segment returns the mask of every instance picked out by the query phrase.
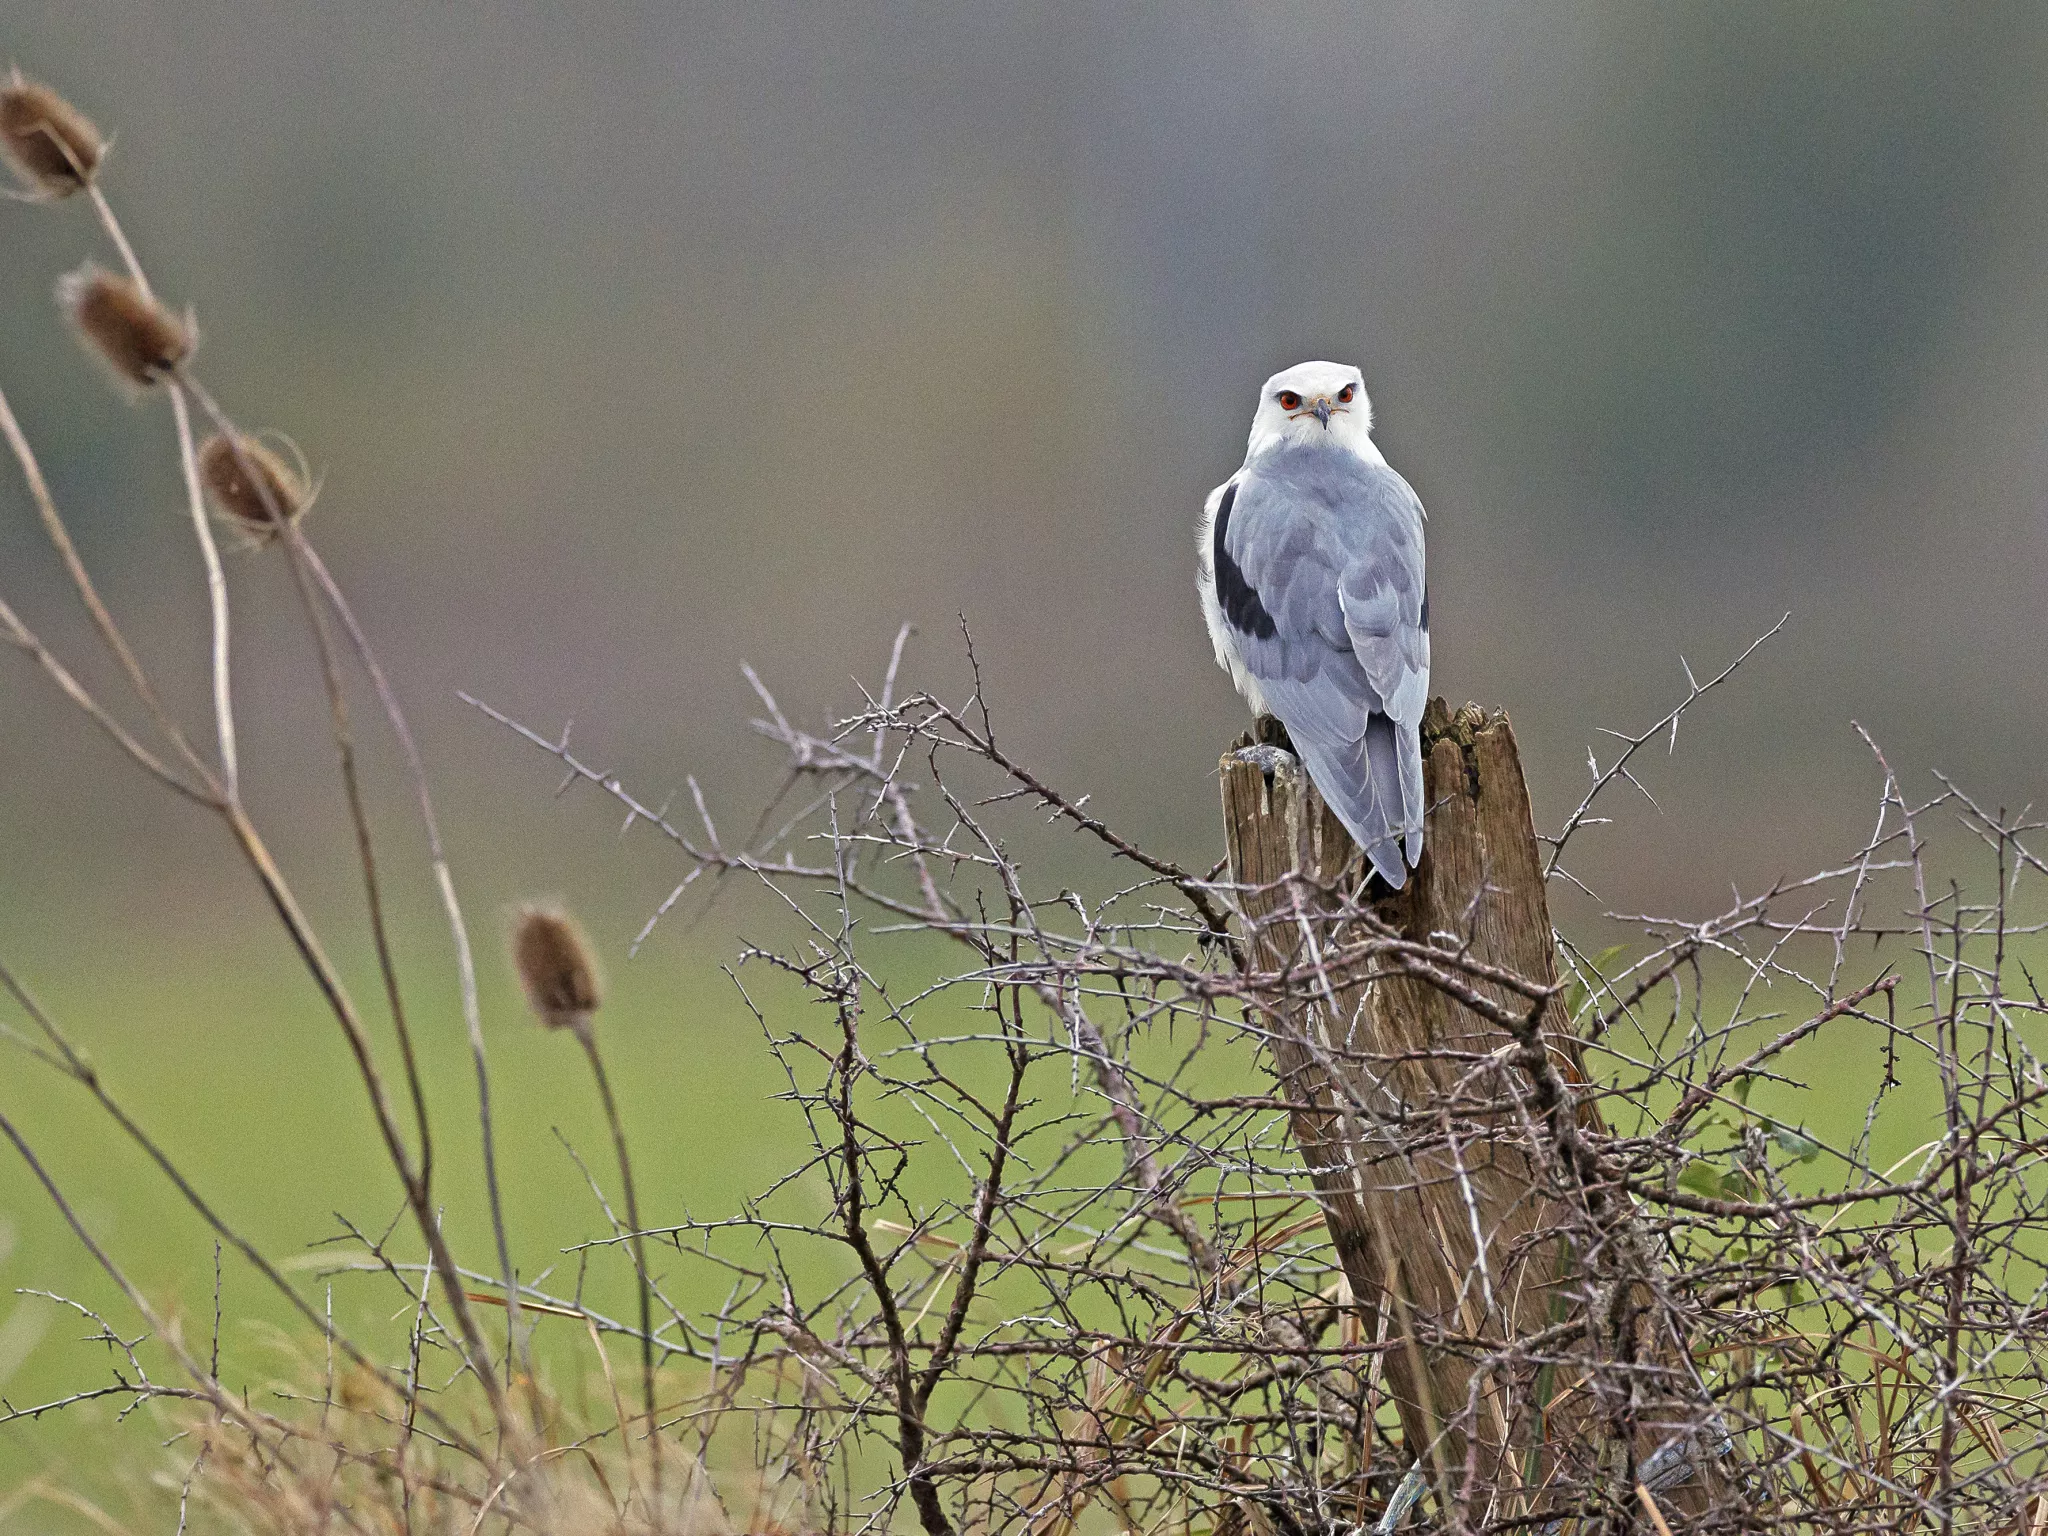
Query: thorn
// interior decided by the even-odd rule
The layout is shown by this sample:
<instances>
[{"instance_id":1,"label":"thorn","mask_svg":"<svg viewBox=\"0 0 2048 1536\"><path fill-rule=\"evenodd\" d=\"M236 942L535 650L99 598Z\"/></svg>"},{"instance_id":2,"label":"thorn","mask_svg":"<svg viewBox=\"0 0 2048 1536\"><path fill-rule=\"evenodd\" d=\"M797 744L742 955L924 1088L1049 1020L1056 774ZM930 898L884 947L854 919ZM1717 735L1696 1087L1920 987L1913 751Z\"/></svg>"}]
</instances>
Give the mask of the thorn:
<instances>
[{"instance_id":1,"label":"thorn","mask_svg":"<svg viewBox=\"0 0 2048 1536\"><path fill-rule=\"evenodd\" d=\"M1662 815L1661 807L1650 792L1636 778L1631 771L1624 768L1621 775L1642 793Z\"/></svg>"}]
</instances>

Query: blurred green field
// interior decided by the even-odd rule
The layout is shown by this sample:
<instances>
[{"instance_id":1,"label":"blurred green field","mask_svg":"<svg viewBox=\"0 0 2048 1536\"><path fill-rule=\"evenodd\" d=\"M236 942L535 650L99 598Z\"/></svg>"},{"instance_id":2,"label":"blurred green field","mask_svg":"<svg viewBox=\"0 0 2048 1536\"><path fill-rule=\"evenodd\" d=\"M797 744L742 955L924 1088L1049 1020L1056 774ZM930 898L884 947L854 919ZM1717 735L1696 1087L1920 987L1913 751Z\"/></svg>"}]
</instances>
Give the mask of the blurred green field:
<instances>
[{"instance_id":1,"label":"blurred green field","mask_svg":"<svg viewBox=\"0 0 2048 1536\"><path fill-rule=\"evenodd\" d=\"M374 1234L400 1212L399 1195L339 1033L304 979L287 969L196 972L130 955L94 967L90 987L73 992L69 1023L114 1091L234 1224L274 1258L289 1259L342 1232L336 1211ZM603 1036L623 1110L633 1124L642 1205L652 1220L727 1210L790 1168L797 1131L792 1112L768 1101L785 1084L730 988L707 964L704 974L649 986L629 971L603 1017ZM7 1064L8 1107L95 1234L150 1297L183 1322L187 1340L203 1347L211 1331L212 1238L153 1166L121 1138L84 1092L17 1054ZM610 1231L557 1131L615 1194L606 1131L575 1043L535 1027L495 974L486 979L503 1182L518 1260L528 1275L561 1261L560 1248ZM422 985L415 1000L416 1027L437 1117L436 1178L456 1252L477 1269L495 1268L482 1188L470 1060L453 999ZM58 1292L102 1309L115 1327L134 1332L135 1316L16 1164L0 1187L0 1219L7 1237L0 1285ZM10 1297L0 1305L0 1391L18 1408L108 1380L105 1347L77 1342L92 1329L43 1299ZM42 1471L99 1486L112 1444L140 1456L157 1439L146 1414L110 1439L111 1414L96 1405L0 1430L0 1488ZM304 1374L306 1364L279 1358L272 1324L306 1348L306 1329L231 1252L224 1261L225 1377L240 1384ZM337 1319L373 1338L391 1339L397 1295L382 1277L342 1276L333 1287ZM631 1292L601 1263L588 1287L591 1305L623 1315ZM711 1277L691 1273L683 1288L693 1301L712 1302ZM498 959L489 933L481 935L487 968ZM574 1264L554 1282L574 1290ZM417 1257L402 1231L395 1251ZM298 1273L317 1302L318 1282Z\"/></svg>"}]
</instances>

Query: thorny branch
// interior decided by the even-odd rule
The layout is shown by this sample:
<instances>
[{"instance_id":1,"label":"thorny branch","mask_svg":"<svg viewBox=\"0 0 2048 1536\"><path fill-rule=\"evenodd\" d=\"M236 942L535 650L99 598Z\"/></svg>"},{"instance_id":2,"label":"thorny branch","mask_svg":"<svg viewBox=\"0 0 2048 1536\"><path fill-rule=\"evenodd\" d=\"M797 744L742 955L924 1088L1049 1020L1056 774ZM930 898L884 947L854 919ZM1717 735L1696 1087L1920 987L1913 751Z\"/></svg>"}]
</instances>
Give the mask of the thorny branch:
<instances>
[{"instance_id":1,"label":"thorny branch","mask_svg":"<svg viewBox=\"0 0 2048 1536\"><path fill-rule=\"evenodd\" d=\"M825 733L798 728L756 679L800 814L741 848L721 840L700 792L692 824L677 823L557 740L470 700L666 840L684 861L683 892L747 875L795 927L798 944L747 950L775 981L743 989L814 1138L810 1161L741 1215L663 1227L662 1236L740 1282L714 1332L749 1337L752 1360L800 1360L806 1395L785 1401L787 1433L827 1452L883 1428L901 1458L894 1489L928 1531L982 1527L1064 1533L1097 1502L1134 1530L1208 1518L1220 1529L1328 1530L1385 1509L1422 1446L1403 1447L1385 1397L1382 1356L1393 1347L1461 1352L1489 1371L1540 1363L1556 1383L1607 1373L1625 1398L1648 1362L1585 1353L1625 1342L1633 1309L1662 1308L1706 1345L1695 1368L1725 1434L1732 1501L1707 1518L1725 1529L1998 1529L1996 1510L2041 1510L2048 1413L2037 1408L2048 1276L2031 1231L2048 1194L2031 1137L2048 1078L2014 1026L2045 1009L2001 980L2039 926L2013 919L2015 879L2042 874L2024 821L1988 814L1954 791L1908 807L1886 773L1887 807L1870 842L1837 865L1703 919L1629 918L1639 937L1618 963L1566 945L1561 989L1480 965L1455 939L1404 941L1358 902L1337 940L1283 974L1219 955L1207 916L1175 875L1089 891L1040 814L989 825L983 813L1023 797L1071 825L1062 792L992 751L981 708L893 693L885 688ZM1319 1218L1300 1216L1303 1173L1287 1114L1370 1114L1393 1159L1464 1158L1514 1122L1582 1235L1589 1303L1613 1316L1503 1337L1486 1316L1400 1344L1352 1308ZM1442 1101L1319 1107L1206 1086L1252 1081L1283 1002L1387 976L1439 988L1516 1040L1505 1063L1445 1046ZM1927 852L1904 829L1948 814L2000 863L1995 906L1930 897L1928 924L1866 921L1897 880L1912 911ZM1628 1523L1653 1503L1676 1530L1684 1457L1652 1456L1621 1478L1549 1487L1536 1507ZM1801 1083L1839 1054L1901 1063L1846 1141L1807 1127ZM1834 957L1846 931L1931 952L1930 997L1913 1013L1893 963L1844 988ZM1952 1079L1950 1129L1901 1163L1880 1132L1915 1121L1913 1084ZM1567 1079L1534 1032L1543 1009L1563 1009L1589 1054L1590 1083ZM853 1270L808 1297L793 1255L827 1237L852 1251ZM1429 1518L1469 1529L1548 1529L1534 1513L1439 1506ZM1953 1239L1959 1188L1974 1214L1968 1271L1912 1257ZM815 1171L835 1190L831 1222L776 1212ZM903 956L924 934L946 937L966 963L942 974ZM807 994L834 1009L837 1043L813 1037L792 1008ZM1664 1279L1648 1297L1595 1273L1637 1274L1646 1242ZM1329 1056L1383 1075L1403 1064L1329 1046ZM1479 1387L1444 1415L1497 1411ZM1122 1147L1110 1178L1098 1172L1106 1127ZM1175 1235L1175 1250L1146 1241L1148 1221Z\"/></svg>"}]
</instances>

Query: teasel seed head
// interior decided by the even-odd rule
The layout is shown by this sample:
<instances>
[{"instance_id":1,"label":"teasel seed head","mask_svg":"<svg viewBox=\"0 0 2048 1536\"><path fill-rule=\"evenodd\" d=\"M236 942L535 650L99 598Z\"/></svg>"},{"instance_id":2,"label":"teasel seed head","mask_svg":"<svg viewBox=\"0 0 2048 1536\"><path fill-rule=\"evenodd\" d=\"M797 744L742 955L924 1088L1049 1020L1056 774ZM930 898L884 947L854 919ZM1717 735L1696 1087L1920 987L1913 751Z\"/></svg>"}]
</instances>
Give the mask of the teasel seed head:
<instances>
[{"instance_id":1,"label":"teasel seed head","mask_svg":"<svg viewBox=\"0 0 2048 1536\"><path fill-rule=\"evenodd\" d=\"M106 142L94 124L53 89L25 79L16 69L0 90L0 151L29 194L53 199L68 196L90 185L106 152Z\"/></svg>"},{"instance_id":2,"label":"teasel seed head","mask_svg":"<svg viewBox=\"0 0 2048 1536\"><path fill-rule=\"evenodd\" d=\"M181 319L132 280L89 263L59 279L56 296L83 340L127 384L145 388L154 385L190 356L196 344L196 333L189 316Z\"/></svg>"},{"instance_id":3,"label":"teasel seed head","mask_svg":"<svg viewBox=\"0 0 2048 1536\"><path fill-rule=\"evenodd\" d=\"M532 1007L543 1024L552 1029L570 1029L580 1034L588 1031L592 1016L602 1002L601 987L595 959L581 929L573 918L556 906L530 905L516 913L512 938L513 963Z\"/></svg>"},{"instance_id":4,"label":"teasel seed head","mask_svg":"<svg viewBox=\"0 0 2048 1536\"><path fill-rule=\"evenodd\" d=\"M218 432L208 437L198 449L199 477L220 516L258 547L272 542L281 532L278 518L294 523L312 502L314 489L302 467L287 463L284 457L254 437L238 435L234 440Z\"/></svg>"}]
</instances>

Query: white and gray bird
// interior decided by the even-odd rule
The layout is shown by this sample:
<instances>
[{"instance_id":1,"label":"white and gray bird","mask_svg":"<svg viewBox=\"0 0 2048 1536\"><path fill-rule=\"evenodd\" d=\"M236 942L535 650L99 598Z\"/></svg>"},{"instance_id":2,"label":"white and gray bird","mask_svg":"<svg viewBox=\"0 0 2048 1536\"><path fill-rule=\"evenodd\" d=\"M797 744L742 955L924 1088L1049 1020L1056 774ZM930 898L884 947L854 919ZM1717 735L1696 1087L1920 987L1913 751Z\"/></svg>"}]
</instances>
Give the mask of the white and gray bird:
<instances>
[{"instance_id":1,"label":"white and gray bird","mask_svg":"<svg viewBox=\"0 0 2048 1536\"><path fill-rule=\"evenodd\" d=\"M1243 467L1207 498L1200 530L1199 592L1217 659L1255 712L1272 714L1285 726L1313 781L1387 884L1399 889L1421 854L1424 813L1420 726L1429 691L1430 651L1423 506L1370 439L1371 411L1358 368L1312 360L1273 375L1263 387Z\"/></svg>"}]
</instances>

